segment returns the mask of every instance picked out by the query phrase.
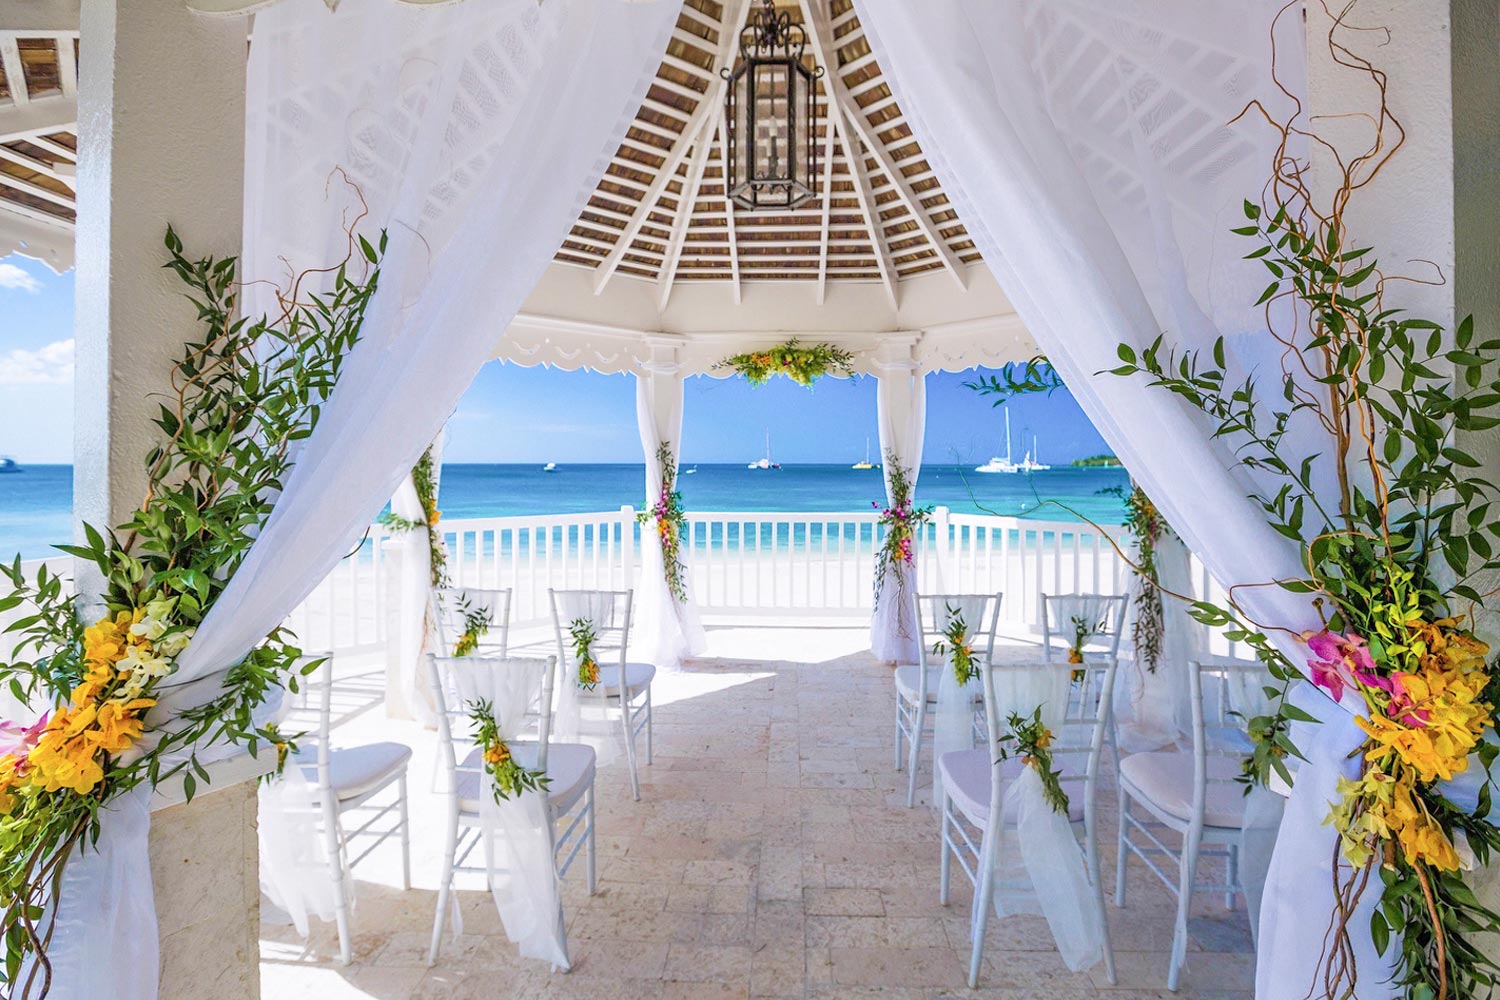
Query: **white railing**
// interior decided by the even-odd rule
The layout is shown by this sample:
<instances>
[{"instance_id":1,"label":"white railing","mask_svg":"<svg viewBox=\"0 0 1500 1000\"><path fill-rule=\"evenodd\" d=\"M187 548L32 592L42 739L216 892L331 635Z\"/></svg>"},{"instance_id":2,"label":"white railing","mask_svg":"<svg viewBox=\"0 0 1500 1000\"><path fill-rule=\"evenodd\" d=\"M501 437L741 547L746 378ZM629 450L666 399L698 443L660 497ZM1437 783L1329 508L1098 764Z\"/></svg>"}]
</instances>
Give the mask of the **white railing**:
<instances>
[{"instance_id":1,"label":"white railing","mask_svg":"<svg viewBox=\"0 0 1500 1000\"><path fill-rule=\"evenodd\" d=\"M709 621L738 616L864 619L871 610L877 546L884 537L875 513L692 512L687 517L683 549L694 601ZM951 513L940 507L918 537L918 588L926 592L1002 592L1002 624L1011 630L1037 628L1041 593L1125 593L1129 567L1116 549L1123 530L1076 523ZM641 530L632 507L613 512L442 521L451 578L455 585L513 589L512 621L520 626L550 621L546 589L622 589L639 585ZM371 654L385 647L397 602L397 539L377 526L288 619L305 648ZM1224 594L1195 558L1192 569L1199 592L1221 601ZM1214 636L1209 650L1221 655L1232 650Z\"/></svg>"}]
</instances>

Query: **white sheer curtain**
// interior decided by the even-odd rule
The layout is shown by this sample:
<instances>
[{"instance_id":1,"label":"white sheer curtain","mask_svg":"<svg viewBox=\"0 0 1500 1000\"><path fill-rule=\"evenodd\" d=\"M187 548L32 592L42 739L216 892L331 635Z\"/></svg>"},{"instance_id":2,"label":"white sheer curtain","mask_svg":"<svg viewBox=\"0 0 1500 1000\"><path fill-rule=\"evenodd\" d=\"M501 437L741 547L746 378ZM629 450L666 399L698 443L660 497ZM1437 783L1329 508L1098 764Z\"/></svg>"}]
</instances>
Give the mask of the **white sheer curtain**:
<instances>
[{"instance_id":1,"label":"white sheer curtain","mask_svg":"<svg viewBox=\"0 0 1500 1000\"><path fill-rule=\"evenodd\" d=\"M641 527L642 559L641 582L635 597L634 647L637 655L661 668L674 668L683 658L701 653L706 646L706 637L691 598L691 580L687 581L689 598L681 601L671 592L664 575L664 555L654 520ZM674 463L680 458L683 403L683 376L675 364L642 373L637 380L637 418L645 465L646 505L656 503L662 490L662 471L656 456L663 442L669 442Z\"/></svg>"},{"instance_id":2,"label":"white sheer curtain","mask_svg":"<svg viewBox=\"0 0 1500 1000\"><path fill-rule=\"evenodd\" d=\"M419 527L396 536L388 543L395 552L398 569L396 576L398 619L396 631L397 641L390 645L389 654L395 661L389 665L387 703L394 717L411 718L431 728L437 720L429 684L425 680L425 654L430 651L442 654L452 651L430 649L435 625L429 618L433 591L431 548L427 531ZM391 500L392 513L423 525L428 516L421 503L412 474L408 471ZM444 435L440 433L429 446L432 461L434 500L439 496Z\"/></svg>"},{"instance_id":3,"label":"white sheer curtain","mask_svg":"<svg viewBox=\"0 0 1500 1000\"><path fill-rule=\"evenodd\" d=\"M319 0L289 0L257 14L248 66L244 280L284 284L289 270L329 266L343 259L347 246L340 229L360 212L359 200L334 172L344 170L369 207L359 230L373 239L382 226L391 233L382 282L316 433L307 441L261 536L179 661L173 692L157 711L202 703L216 691L218 678L287 616L348 551L437 432L543 270L597 181L654 76L677 13L677 4L582 0L493 0L427 9L375 0L346 0L333 12ZM97 846L68 867L52 948L54 1000L145 1000L156 995L155 919L132 919L151 899L147 846L149 793L143 787L116 805ZM267 285L247 285L247 313L269 310Z\"/></svg>"},{"instance_id":4,"label":"white sheer curtain","mask_svg":"<svg viewBox=\"0 0 1500 1000\"><path fill-rule=\"evenodd\" d=\"M880 365L878 369L877 404L881 457L887 502L895 502L891 492L892 462L907 470L914 492L921 465L925 424L925 382L922 372L908 360ZM872 616L871 649L876 658L884 662L918 663L919 630L914 616L916 579L915 566L899 562L892 563ZM918 545L916 558L922 558Z\"/></svg>"},{"instance_id":5,"label":"white sheer curtain","mask_svg":"<svg viewBox=\"0 0 1500 1000\"><path fill-rule=\"evenodd\" d=\"M1202 627L1192 620L1184 603L1164 596L1162 602L1162 638L1160 653L1154 671L1138 649L1133 649L1130 659L1121 661L1115 692L1114 705L1121 748L1129 752L1151 751L1191 735L1191 723L1188 668L1191 661L1202 655ZM1162 589L1181 594L1193 594L1189 551L1174 535L1164 534L1155 545L1158 580ZM1138 612L1138 599L1145 582L1133 573L1130 578L1127 635L1132 635Z\"/></svg>"},{"instance_id":6,"label":"white sheer curtain","mask_svg":"<svg viewBox=\"0 0 1500 1000\"><path fill-rule=\"evenodd\" d=\"M1241 200L1259 198L1278 136L1251 118L1227 125L1253 97L1282 115L1286 102L1271 80L1271 24L1282 0L1207 5L1190 0L1074 0L1065 4L1041 0L862 0L860 15L897 100L985 259L1040 345L1101 432L1216 578L1229 585L1300 576L1296 547L1272 531L1248 495L1254 483L1194 410L1142 381L1097 374L1115 364L1117 343L1143 348L1164 332L1174 344L1203 348L1221 333L1228 338L1232 378L1275 360L1254 304L1265 280L1229 229L1242 223ZM1304 994L1313 982L1332 900L1329 869L1333 834L1322 823L1346 755L1361 739L1348 714L1304 685L1297 700L1331 723L1297 735L1312 761L1299 776L1272 862L1260 926L1259 996L1269 999ZM1299 629L1318 621L1305 602L1272 586L1240 592L1241 601L1257 619ZM1304 90L1302 22L1293 16L1277 39L1280 76L1294 92ZM1356 940L1364 1000L1388 996L1387 968L1366 938ZM1290 441L1306 453L1321 450L1296 427ZM1349 927L1368 927L1371 892Z\"/></svg>"}]
</instances>

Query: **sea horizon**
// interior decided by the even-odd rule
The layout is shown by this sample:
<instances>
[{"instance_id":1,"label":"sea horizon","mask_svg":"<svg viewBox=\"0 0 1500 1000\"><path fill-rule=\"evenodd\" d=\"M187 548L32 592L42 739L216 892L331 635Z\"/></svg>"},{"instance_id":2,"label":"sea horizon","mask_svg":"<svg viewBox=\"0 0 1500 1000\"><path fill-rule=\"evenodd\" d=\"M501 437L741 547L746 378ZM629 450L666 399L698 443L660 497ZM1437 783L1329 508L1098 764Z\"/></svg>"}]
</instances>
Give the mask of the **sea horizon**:
<instances>
[{"instance_id":1,"label":"sea horizon","mask_svg":"<svg viewBox=\"0 0 1500 1000\"><path fill-rule=\"evenodd\" d=\"M550 473L539 463L444 463L438 501L445 520L614 511L625 505L642 507L644 463L560 463ZM915 499L919 505L945 506L957 513L985 513L1053 521L1077 521L1080 515L1103 525L1123 521L1123 500L1110 490L1128 488L1130 478L1122 467L1061 466L1028 474L975 473L973 463L925 462L918 476ZM678 483L686 510L714 512L862 512L884 503L880 469L859 470L844 463L786 463L774 470L750 470L745 463L683 463ZM0 475L0 558L37 559L57 554L54 544L72 541L72 464L29 464L17 473Z\"/></svg>"}]
</instances>

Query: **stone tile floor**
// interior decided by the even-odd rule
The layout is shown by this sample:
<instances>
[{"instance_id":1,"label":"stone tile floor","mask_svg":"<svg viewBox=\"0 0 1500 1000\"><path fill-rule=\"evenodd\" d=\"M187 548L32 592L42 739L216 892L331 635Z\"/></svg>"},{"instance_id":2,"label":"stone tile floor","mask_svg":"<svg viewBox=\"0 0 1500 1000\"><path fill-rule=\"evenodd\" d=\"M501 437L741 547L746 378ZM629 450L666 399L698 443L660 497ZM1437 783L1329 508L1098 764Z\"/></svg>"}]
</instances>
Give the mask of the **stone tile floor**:
<instances>
[{"instance_id":1,"label":"stone tile floor","mask_svg":"<svg viewBox=\"0 0 1500 1000\"><path fill-rule=\"evenodd\" d=\"M979 990L966 988L969 886L959 875L950 907L937 904L938 852L935 816L926 805L904 807L904 777L892 769L893 687L889 669L871 659L864 629L727 628L711 630L709 655L656 682L655 763L641 770L642 802L632 802L623 762L598 773L599 893L587 896L580 867L563 882L572 971L562 975L515 956L482 885L459 882L464 929L430 970L425 963L439 873L442 813L430 790L436 738L410 723L388 720L378 706L379 676L365 673L341 682L341 743L397 738L412 744L413 889L402 893L395 843L383 845L357 869L354 963L340 967L333 925L315 924L310 943L268 917L261 939L262 992L267 999L548 997L674 1000L801 997L918 1000L964 996L997 1000L1139 999L1172 996L1164 988L1173 912L1171 896L1137 860L1130 867L1127 908L1108 907L1120 982L1110 987L1101 968L1073 974L1058 959L1044 921L1023 917L991 922ZM1189 959L1179 998L1248 998L1253 985L1253 960L1246 914L1205 893L1195 900ZM1101 799L1104 870L1114 871L1113 780L1108 778Z\"/></svg>"}]
</instances>

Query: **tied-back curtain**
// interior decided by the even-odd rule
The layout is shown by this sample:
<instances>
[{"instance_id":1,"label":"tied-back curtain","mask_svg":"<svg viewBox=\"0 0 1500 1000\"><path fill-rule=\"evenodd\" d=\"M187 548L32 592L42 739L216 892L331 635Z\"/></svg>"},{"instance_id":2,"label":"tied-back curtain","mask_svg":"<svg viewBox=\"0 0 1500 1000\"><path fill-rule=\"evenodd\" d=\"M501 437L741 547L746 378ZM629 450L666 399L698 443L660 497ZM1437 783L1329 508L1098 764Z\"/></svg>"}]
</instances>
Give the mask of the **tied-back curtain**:
<instances>
[{"instance_id":1,"label":"tied-back curtain","mask_svg":"<svg viewBox=\"0 0 1500 1000\"><path fill-rule=\"evenodd\" d=\"M396 658L387 671L388 688L397 692L393 705L389 694L387 700L398 717L411 718L430 728L437 723L437 715L429 684L425 680L425 654L432 651L445 656L449 651L433 648L436 625L431 619L433 592L431 545L425 526L428 516L420 500L412 473L408 471L391 499L392 513L419 526L389 541L397 554L399 570L396 576L398 620L396 624L396 642L392 644L390 654ZM434 500L440 489L441 460L444 435L440 433L431 444Z\"/></svg>"},{"instance_id":2,"label":"tied-back curtain","mask_svg":"<svg viewBox=\"0 0 1500 1000\"><path fill-rule=\"evenodd\" d=\"M925 424L925 380L921 371L907 360L881 367L877 372L877 414L883 474L887 503L894 503L891 487L893 463L906 469L914 493L921 465ZM897 560L891 564L872 616L871 649L877 660L902 663L918 663L919 628L915 617L916 567ZM920 537L914 547L917 559L922 559Z\"/></svg>"},{"instance_id":3,"label":"tied-back curtain","mask_svg":"<svg viewBox=\"0 0 1500 1000\"><path fill-rule=\"evenodd\" d=\"M338 263L348 250L340 229L366 211L358 229L372 239L384 227L391 236L380 285L316 433L306 442L264 531L179 665L184 681L225 668L285 618L350 548L439 430L544 269L596 183L650 84L676 16L677 4L584 0L500 0L420 9L376 0L347 0L332 12L319 0L288 0L257 15L250 50L247 105L245 278L285 285L290 271ZM271 308L265 285L251 284L250 310Z\"/></svg>"},{"instance_id":4,"label":"tied-back curtain","mask_svg":"<svg viewBox=\"0 0 1500 1000\"><path fill-rule=\"evenodd\" d=\"M683 658L699 654L706 648L706 637L696 609L691 600L691 580L687 581L687 599L681 600L673 594L666 580L661 539L654 521L641 527L642 573L634 607L633 631L639 655L661 668L674 668ZM662 470L656 456L663 442L669 442L674 464L680 459L684 380L681 372L674 367L644 371L637 379L637 421L645 462L646 506L659 502L663 484Z\"/></svg>"},{"instance_id":5,"label":"tied-back curtain","mask_svg":"<svg viewBox=\"0 0 1500 1000\"><path fill-rule=\"evenodd\" d=\"M1279 135L1253 115L1229 125L1252 98L1262 100L1277 119L1288 116L1288 101L1271 78L1272 24L1283 0L1204 5L1193 0L925 0L862 0L859 13L894 95L959 214L1015 308L1095 425L1215 577L1229 586L1302 576L1296 547L1273 531L1248 495L1256 484L1201 415L1167 392L1100 372L1117 364L1116 344L1144 348L1163 333L1173 344L1204 349L1222 334L1226 339L1231 382L1256 369L1276 385L1278 350L1254 304L1266 281L1257 263L1240 259L1252 247L1228 232L1243 222L1242 199L1259 200ZM1355 767L1344 758L1361 737L1349 714L1304 684L1297 702L1328 723L1293 732L1311 762L1303 765L1276 844L1259 928L1258 995L1266 1000L1303 995L1314 981L1333 900L1330 869L1334 834L1322 824L1339 775ZM1318 622L1307 602L1273 586L1239 590L1240 603L1257 620L1300 630ZM1301 18L1285 18L1275 39L1279 81L1294 93L1306 92ZM1388 969L1366 936L1355 935L1362 998L1389 997ZM1321 451L1315 430L1294 425L1285 443L1305 455ZM1348 926L1366 929L1376 893L1368 893Z\"/></svg>"}]
</instances>

